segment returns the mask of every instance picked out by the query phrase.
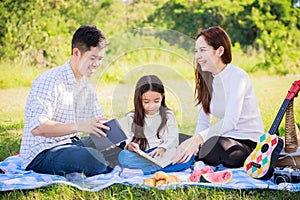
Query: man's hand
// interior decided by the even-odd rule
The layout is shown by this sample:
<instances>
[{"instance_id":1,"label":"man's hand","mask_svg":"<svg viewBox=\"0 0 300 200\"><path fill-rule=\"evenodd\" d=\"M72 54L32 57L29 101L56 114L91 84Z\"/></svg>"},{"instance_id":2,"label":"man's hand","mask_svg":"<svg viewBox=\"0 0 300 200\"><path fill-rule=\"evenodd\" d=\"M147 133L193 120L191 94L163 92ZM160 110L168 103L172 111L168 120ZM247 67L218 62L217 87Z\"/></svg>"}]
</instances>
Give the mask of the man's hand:
<instances>
[{"instance_id":1,"label":"man's hand","mask_svg":"<svg viewBox=\"0 0 300 200\"><path fill-rule=\"evenodd\" d=\"M76 127L78 132L83 132L93 134L97 136L101 135L102 136L106 136L106 134L100 129L102 128L106 130L107 130L111 129L107 126L106 126L102 124L108 120L107 118L99 117L100 118L95 118L89 119L84 121L76 122Z\"/></svg>"}]
</instances>

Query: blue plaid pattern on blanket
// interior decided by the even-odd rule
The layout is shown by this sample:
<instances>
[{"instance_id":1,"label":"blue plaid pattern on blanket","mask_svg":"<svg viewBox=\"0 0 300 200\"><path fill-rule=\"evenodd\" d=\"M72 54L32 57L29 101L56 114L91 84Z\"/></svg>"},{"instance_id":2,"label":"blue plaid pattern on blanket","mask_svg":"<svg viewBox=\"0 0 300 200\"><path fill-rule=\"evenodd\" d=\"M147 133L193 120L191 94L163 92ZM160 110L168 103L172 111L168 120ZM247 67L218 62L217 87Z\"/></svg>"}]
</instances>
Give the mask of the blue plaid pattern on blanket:
<instances>
[{"instance_id":1,"label":"blue plaid pattern on blanket","mask_svg":"<svg viewBox=\"0 0 300 200\"><path fill-rule=\"evenodd\" d=\"M75 187L81 190L90 191L97 191L117 183L139 187L143 187L148 188L148 186L143 183L143 179L146 178L151 177L151 175L144 176L139 174L128 174L126 181L122 172L121 168L118 166L110 173L98 175L90 177L75 176L71 177L36 173L32 171L27 171L21 168L22 159L18 156L10 156L0 163L0 169L5 173L0 175L0 191L20 190L24 190L37 188L54 185L67 185ZM198 186L210 188L217 187L225 189L242 189L246 190L251 189L287 190L290 191L300 191L300 183L295 184L287 183L282 183L278 185L274 184L272 179L267 181L260 180L250 177L244 172L243 168L234 169L230 169L218 166L217 171L228 170L232 170L233 178L229 183L225 184L201 183L196 183L188 181L190 175L193 169L188 169L181 172L170 173L179 177L183 182L159 186L158 189L164 190L166 189L193 186Z\"/></svg>"}]
</instances>

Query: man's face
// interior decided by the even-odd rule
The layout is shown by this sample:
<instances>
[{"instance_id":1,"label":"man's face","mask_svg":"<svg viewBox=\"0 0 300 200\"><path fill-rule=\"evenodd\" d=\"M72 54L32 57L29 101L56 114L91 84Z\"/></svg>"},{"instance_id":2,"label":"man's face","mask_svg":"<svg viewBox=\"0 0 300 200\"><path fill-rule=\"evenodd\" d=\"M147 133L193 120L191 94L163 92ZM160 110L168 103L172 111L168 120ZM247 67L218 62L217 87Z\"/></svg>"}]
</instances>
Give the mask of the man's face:
<instances>
[{"instance_id":1,"label":"man's face","mask_svg":"<svg viewBox=\"0 0 300 200\"><path fill-rule=\"evenodd\" d=\"M79 74L81 77L84 76L90 77L101 64L102 62L102 60L105 54L105 50L104 48L96 47L91 47L91 49L90 50L85 52L82 54L81 55L78 61L78 63L79 69L78 67Z\"/></svg>"}]
</instances>

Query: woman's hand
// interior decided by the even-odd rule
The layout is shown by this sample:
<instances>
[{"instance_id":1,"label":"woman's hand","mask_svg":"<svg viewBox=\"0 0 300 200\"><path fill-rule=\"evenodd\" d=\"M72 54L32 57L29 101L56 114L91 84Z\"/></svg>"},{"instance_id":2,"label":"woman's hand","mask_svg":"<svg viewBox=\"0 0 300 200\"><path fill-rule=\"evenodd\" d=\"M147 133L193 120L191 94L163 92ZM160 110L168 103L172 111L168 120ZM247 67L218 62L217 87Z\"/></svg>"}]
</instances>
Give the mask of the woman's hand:
<instances>
[{"instance_id":1,"label":"woman's hand","mask_svg":"<svg viewBox=\"0 0 300 200\"><path fill-rule=\"evenodd\" d=\"M161 147L157 147L157 148L148 154L150 156L154 158L158 157L162 157L166 150L165 148Z\"/></svg>"},{"instance_id":2,"label":"woman's hand","mask_svg":"<svg viewBox=\"0 0 300 200\"><path fill-rule=\"evenodd\" d=\"M194 136L181 143L176 152L175 156L172 158L173 162L172 162L173 164L180 163L185 163L189 161L192 156L197 154L199 150L200 145L203 143L203 139L201 135L199 134L195 134Z\"/></svg>"},{"instance_id":3,"label":"woman's hand","mask_svg":"<svg viewBox=\"0 0 300 200\"><path fill-rule=\"evenodd\" d=\"M93 134L97 136L99 136L99 134L102 136L106 136L106 134L100 129L102 128L106 130L107 130L111 129L107 126L106 126L102 124L108 120L107 118L100 117L98 118L94 118L83 121L77 122L75 123L76 131L79 132L83 132Z\"/></svg>"},{"instance_id":4,"label":"woman's hand","mask_svg":"<svg viewBox=\"0 0 300 200\"><path fill-rule=\"evenodd\" d=\"M140 149L138 144L134 142L130 142L126 147L126 149L127 149L134 152L138 153L138 152Z\"/></svg>"}]
</instances>

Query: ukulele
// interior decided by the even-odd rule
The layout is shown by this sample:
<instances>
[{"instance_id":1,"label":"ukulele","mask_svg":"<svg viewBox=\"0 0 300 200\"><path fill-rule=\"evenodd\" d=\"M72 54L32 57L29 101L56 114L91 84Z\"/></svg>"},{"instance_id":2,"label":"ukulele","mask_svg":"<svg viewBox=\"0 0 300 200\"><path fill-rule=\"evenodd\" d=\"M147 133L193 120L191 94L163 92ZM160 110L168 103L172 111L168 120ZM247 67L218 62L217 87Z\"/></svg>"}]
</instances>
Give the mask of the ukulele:
<instances>
[{"instance_id":1,"label":"ukulele","mask_svg":"<svg viewBox=\"0 0 300 200\"><path fill-rule=\"evenodd\" d=\"M296 97L300 89L300 80L296 80L292 85L278 112L278 113L268 133L265 133L260 136L256 147L253 151L247 158L244 163L244 169L247 174L252 177L260 179L266 180L270 179L273 175L275 165L278 157L283 147L283 140L279 137L278 132L278 128L280 124L288 106L291 100Z\"/></svg>"}]
</instances>

